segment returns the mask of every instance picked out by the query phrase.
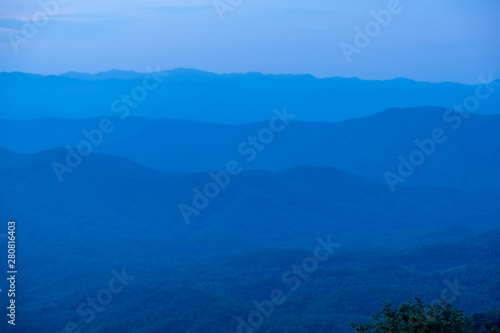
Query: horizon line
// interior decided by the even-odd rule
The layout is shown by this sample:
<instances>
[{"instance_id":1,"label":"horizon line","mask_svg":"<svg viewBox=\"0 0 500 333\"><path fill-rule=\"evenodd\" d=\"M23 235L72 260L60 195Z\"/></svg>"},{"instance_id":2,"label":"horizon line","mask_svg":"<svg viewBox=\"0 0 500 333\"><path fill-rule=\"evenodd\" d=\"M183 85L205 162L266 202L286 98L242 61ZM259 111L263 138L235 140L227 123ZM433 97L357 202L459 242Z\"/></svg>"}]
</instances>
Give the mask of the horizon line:
<instances>
[{"instance_id":1,"label":"horizon line","mask_svg":"<svg viewBox=\"0 0 500 333\"><path fill-rule=\"evenodd\" d=\"M362 78L358 77L332 76L325 76L321 77L308 73L269 73L256 71L240 72L213 72L194 68L180 67L173 68L160 71L163 72L168 72L178 70L189 70L203 73L212 74L220 76L225 75L239 75L258 74L266 76L310 76L318 80L335 78L346 79L351 79L363 81L383 81L406 80L416 82L425 83L442 84L449 83L473 86L478 84L476 83L472 83L448 80L444 81L418 80L406 77L396 77L385 79ZM49 76L59 76L66 77L63 75L71 73L95 76L95 75L107 73L115 71L120 72L127 72L139 74L146 74L149 72L113 68L108 70L95 72L88 72L74 71L72 70L63 72L56 74L51 73L47 74L29 72L15 71L0 71L0 74L8 73L7 74L19 73L33 75L38 75L46 77ZM492 81L498 81L499 79L495 79Z\"/></svg>"}]
</instances>

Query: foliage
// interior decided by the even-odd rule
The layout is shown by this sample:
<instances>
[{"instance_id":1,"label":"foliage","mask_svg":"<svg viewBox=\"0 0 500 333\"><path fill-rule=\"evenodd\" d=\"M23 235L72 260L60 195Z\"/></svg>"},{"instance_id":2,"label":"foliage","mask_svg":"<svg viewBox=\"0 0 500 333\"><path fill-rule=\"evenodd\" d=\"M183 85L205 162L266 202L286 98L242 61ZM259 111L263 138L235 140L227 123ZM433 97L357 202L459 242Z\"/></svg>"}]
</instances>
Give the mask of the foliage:
<instances>
[{"instance_id":1,"label":"foliage","mask_svg":"<svg viewBox=\"0 0 500 333\"><path fill-rule=\"evenodd\" d=\"M373 315L373 321L367 324L350 325L359 332L374 332L378 333L391 332L420 333L432 333L436 332L449 333L490 332L500 332L499 328L490 328L488 324L484 322L484 327L479 328L475 325L472 317L465 316L462 311L455 308L451 303L444 300L437 304L424 304L419 298L415 298L415 304L409 301L394 309L391 302L387 303L383 310Z\"/></svg>"}]
</instances>

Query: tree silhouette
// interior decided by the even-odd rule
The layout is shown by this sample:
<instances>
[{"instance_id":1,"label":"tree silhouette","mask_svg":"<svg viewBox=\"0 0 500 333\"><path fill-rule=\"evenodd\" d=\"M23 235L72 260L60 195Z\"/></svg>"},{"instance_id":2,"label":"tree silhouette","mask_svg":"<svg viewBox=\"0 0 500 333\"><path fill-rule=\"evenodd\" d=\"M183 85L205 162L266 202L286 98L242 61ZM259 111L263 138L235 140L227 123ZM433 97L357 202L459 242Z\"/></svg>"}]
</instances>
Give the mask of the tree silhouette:
<instances>
[{"instance_id":1,"label":"tree silhouette","mask_svg":"<svg viewBox=\"0 0 500 333\"><path fill-rule=\"evenodd\" d=\"M462 311L457 309L450 303L444 300L437 304L424 304L419 298L415 298L415 303L409 301L394 309L391 302L387 303L382 311L373 315L373 319L371 323L357 325L353 323L350 324L356 331L361 332L388 333L458 333L481 332L500 332L499 328L490 328L486 322L479 328L474 323L472 317L465 316Z\"/></svg>"}]
</instances>

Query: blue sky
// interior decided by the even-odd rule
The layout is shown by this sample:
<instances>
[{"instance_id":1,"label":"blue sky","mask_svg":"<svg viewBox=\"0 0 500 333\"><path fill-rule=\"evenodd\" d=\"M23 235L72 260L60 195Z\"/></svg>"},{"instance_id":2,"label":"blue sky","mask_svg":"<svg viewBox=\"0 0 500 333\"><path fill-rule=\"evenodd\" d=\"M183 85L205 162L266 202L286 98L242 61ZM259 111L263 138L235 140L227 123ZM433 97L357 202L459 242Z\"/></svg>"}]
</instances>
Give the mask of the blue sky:
<instances>
[{"instance_id":1,"label":"blue sky","mask_svg":"<svg viewBox=\"0 0 500 333\"><path fill-rule=\"evenodd\" d=\"M0 71L19 71L44 74L57 74L69 71L76 71L93 73L113 69L144 71L145 67L159 64L162 69L185 67L221 73L258 71L265 73L309 73L319 77L334 76L385 79L404 77L419 80L476 83L478 76L493 73L494 78L499 78L500 60L500 0L401 0L389 23L373 31L368 45L351 54L349 63L339 46L344 43L354 46L355 26L364 32L367 24L375 20L371 12L386 10L393 0L307 0L220 0L228 9L221 20L211 0L40 0L2 0L0 7ZM46 12L49 20L34 19L40 26L30 35L22 32L29 24L33 25L33 15ZM58 3L56 10L43 9L40 3Z\"/></svg>"}]
</instances>

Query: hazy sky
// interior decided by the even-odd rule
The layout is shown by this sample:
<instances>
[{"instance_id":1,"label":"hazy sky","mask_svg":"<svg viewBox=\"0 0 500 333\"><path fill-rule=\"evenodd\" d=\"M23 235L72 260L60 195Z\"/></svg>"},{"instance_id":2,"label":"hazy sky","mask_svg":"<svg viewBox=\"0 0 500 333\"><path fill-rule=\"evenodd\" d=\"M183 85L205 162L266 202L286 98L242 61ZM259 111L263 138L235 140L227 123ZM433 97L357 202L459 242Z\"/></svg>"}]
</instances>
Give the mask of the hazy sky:
<instances>
[{"instance_id":1,"label":"hazy sky","mask_svg":"<svg viewBox=\"0 0 500 333\"><path fill-rule=\"evenodd\" d=\"M45 74L57 74L68 71L76 71L93 73L113 69L144 71L145 67L159 64L162 69L181 67L195 68L219 73L257 71L267 73L309 73L319 77L336 76L381 79L404 77L420 80L476 83L477 76L492 73L495 78L499 78L500 66L500 0L401 0L398 6L391 0L218 0L219 6L229 8L221 20L211 0L0 0L0 71L20 71ZM369 44L361 39L348 64L339 44L354 46L355 26L364 31L367 23L371 34ZM386 10L389 5L394 11L388 24L373 23L372 11ZM48 13L49 19L43 19L43 12ZM44 10L41 4L49 4Z\"/></svg>"}]
</instances>

